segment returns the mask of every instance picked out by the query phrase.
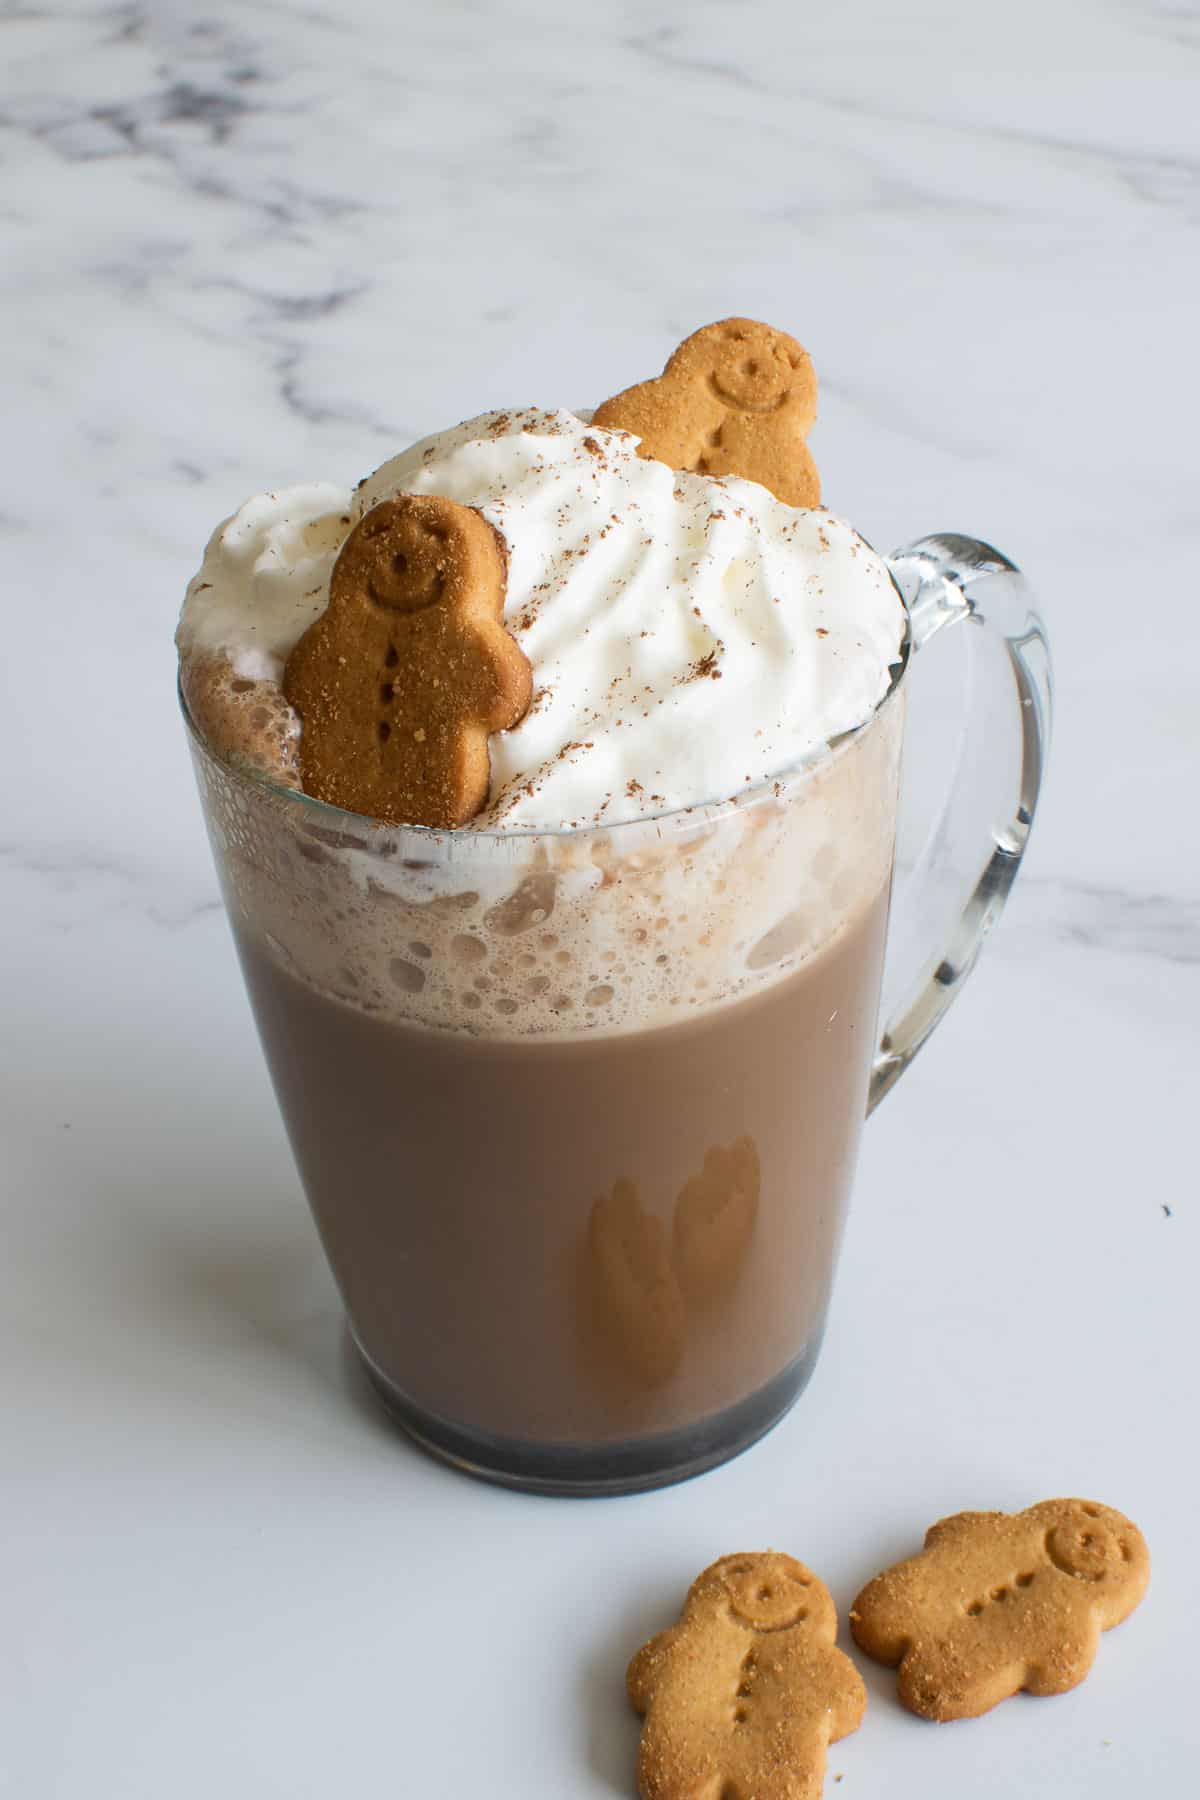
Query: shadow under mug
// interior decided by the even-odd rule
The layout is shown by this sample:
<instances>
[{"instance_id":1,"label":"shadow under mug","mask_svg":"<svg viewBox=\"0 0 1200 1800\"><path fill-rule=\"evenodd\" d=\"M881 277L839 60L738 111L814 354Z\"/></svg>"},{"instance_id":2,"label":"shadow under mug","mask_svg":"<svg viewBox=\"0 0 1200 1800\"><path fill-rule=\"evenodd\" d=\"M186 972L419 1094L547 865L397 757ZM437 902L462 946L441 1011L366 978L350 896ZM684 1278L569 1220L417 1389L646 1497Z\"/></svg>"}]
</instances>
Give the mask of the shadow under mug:
<instances>
[{"instance_id":1,"label":"shadow under mug","mask_svg":"<svg viewBox=\"0 0 1200 1800\"><path fill-rule=\"evenodd\" d=\"M1048 738L1051 690L1045 634L1020 573L999 553L967 537L928 537L888 559L910 623L902 661L874 717L815 761L735 798L595 830L493 833L385 827L219 761L187 721L206 823L262 1041L299 1169L364 1367L392 1415L427 1448L472 1473L533 1491L579 1494L630 1492L682 1479L731 1458L771 1427L802 1392L819 1348L863 1120L911 1060L952 1000L1006 899L1033 825ZM890 904L909 658L952 623L969 634L971 703L938 824ZM877 1032L887 942L888 990L901 996Z\"/></svg>"}]
</instances>

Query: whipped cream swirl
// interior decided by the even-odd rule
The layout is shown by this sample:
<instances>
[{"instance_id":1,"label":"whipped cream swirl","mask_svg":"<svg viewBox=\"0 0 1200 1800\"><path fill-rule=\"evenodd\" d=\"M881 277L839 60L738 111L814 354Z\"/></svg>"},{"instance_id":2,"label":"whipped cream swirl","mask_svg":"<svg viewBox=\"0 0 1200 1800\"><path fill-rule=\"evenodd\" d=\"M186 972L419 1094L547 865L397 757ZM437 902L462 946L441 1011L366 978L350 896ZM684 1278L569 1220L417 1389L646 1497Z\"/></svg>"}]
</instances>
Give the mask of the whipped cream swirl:
<instances>
[{"instance_id":1,"label":"whipped cream swirl","mask_svg":"<svg viewBox=\"0 0 1200 1800\"><path fill-rule=\"evenodd\" d=\"M439 494L482 510L510 548L505 621L534 667L534 699L523 722L491 739L492 788L474 829L555 828L611 823L730 796L817 756L835 739L865 722L886 692L905 632L904 610L884 563L849 526L823 509L791 509L754 482L681 473L636 455L636 437L595 427L565 410L524 409L483 415L424 440L381 466L352 496L326 483L256 498L216 531L186 600L179 635L181 654L220 653L247 679L279 681L289 649L327 603L329 572L352 522L380 501L404 492Z\"/></svg>"}]
</instances>

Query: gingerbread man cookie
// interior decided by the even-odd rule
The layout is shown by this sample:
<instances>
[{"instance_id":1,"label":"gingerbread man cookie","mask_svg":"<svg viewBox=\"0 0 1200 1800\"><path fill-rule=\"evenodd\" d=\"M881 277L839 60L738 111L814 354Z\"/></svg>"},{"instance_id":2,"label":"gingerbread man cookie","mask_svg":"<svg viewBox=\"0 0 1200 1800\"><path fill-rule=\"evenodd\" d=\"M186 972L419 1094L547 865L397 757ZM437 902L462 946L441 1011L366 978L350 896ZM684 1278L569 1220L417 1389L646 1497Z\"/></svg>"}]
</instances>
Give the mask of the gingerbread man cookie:
<instances>
[{"instance_id":1,"label":"gingerbread man cookie","mask_svg":"<svg viewBox=\"0 0 1200 1800\"><path fill-rule=\"evenodd\" d=\"M1047 1500L1019 1513L963 1512L931 1526L921 1553L886 1570L864 1587L849 1615L854 1639L868 1654L898 1669L898 1695L905 1706L926 1718L943 1721L978 1716L1020 1690L1043 1696L1068 1691L1085 1678L1094 1660L1100 1634L1123 1621L1141 1601L1149 1578L1148 1548L1136 1526L1114 1509L1078 1499Z\"/></svg>"},{"instance_id":2,"label":"gingerbread man cookie","mask_svg":"<svg viewBox=\"0 0 1200 1800\"><path fill-rule=\"evenodd\" d=\"M595 425L629 431L639 437L638 455L675 468L712 476L735 475L761 483L783 501L798 507L816 507L820 501L819 477L805 439L816 417L816 378L809 355L795 339L764 324L748 319L732 318L701 328L675 350L661 376L633 387L602 403L592 418Z\"/></svg>"},{"instance_id":3,"label":"gingerbread man cookie","mask_svg":"<svg viewBox=\"0 0 1200 1800\"><path fill-rule=\"evenodd\" d=\"M374 506L351 532L331 573L329 607L296 644L284 670L284 695L301 717L300 766L305 791L337 806L391 823L451 828L467 823L487 800L490 775L489 734L516 725L530 704L531 671L527 660L502 623L507 557L504 542L478 511L437 496L402 495Z\"/></svg>"},{"instance_id":4,"label":"gingerbread man cookie","mask_svg":"<svg viewBox=\"0 0 1200 1800\"><path fill-rule=\"evenodd\" d=\"M836 1614L828 1590L804 1565L779 1552L729 1555L709 1566L691 1586L679 1624L649 1640L632 1660L626 1676L631 1703L645 1717L638 1760L638 1787L642 1800L815 1800L822 1793L827 1746L857 1729L866 1705L865 1687L852 1662L835 1646Z\"/></svg>"}]
</instances>

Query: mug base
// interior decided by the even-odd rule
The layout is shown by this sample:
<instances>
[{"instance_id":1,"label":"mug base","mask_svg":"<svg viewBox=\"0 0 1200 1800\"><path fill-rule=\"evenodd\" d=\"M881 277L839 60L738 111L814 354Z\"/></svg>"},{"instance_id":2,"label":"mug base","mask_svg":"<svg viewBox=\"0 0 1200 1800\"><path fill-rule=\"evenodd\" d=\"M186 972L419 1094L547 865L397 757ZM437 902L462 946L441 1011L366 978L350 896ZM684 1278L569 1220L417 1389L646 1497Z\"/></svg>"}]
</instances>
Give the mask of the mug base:
<instances>
[{"instance_id":1,"label":"mug base","mask_svg":"<svg viewBox=\"0 0 1200 1800\"><path fill-rule=\"evenodd\" d=\"M368 1380L392 1419L426 1452L470 1476L512 1489L554 1497L596 1498L644 1492L692 1479L740 1455L775 1426L798 1399L811 1377L820 1347L819 1333L777 1377L737 1404L675 1431L597 1444L535 1442L495 1435L433 1415L410 1400L371 1360L352 1334L352 1341Z\"/></svg>"}]
</instances>

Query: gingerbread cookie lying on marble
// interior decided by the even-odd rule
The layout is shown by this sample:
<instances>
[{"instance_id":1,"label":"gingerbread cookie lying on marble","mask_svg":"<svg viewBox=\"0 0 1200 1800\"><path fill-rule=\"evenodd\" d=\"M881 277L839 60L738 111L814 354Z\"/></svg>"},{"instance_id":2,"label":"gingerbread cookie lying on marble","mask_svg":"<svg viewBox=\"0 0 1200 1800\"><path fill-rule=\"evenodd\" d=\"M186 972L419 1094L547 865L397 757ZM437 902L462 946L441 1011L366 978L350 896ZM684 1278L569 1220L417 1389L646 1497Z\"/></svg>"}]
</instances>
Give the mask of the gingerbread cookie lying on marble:
<instances>
[{"instance_id":1,"label":"gingerbread cookie lying on marble","mask_svg":"<svg viewBox=\"0 0 1200 1800\"><path fill-rule=\"evenodd\" d=\"M1055 1499L1010 1516L1000 1512L963 1512L931 1526L921 1553L886 1570L866 1585L848 1615L855 1642L870 1655L898 1669L898 1694L905 1707L929 1719L944 1721L978 1716L1020 1690L1041 1696L1066 1692L1082 1681L1092 1666L1101 1632L1119 1624L1137 1607L1150 1577L1147 1546L1136 1526L1114 1509L1078 1499Z\"/></svg>"},{"instance_id":2,"label":"gingerbread cookie lying on marble","mask_svg":"<svg viewBox=\"0 0 1200 1800\"><path fill-rule=\"evenodd\" d=\"M734 475L761 483L783 501L798 507L816 507L821 499L819 477L805 438L816 417L817 384L810 357L795 339L764 324L748 319L732 318L704 327L687 338L674 352L660 377L635 386L602 403L593 416L594 425L629 431L640 438L638 454L678 469L714 476Z\"/></svg>"},{"instance_id":3,"label":"gingerbread cookie lying on marble","mask_svg":"<svg viewBox=\"0 0 1200 1800\"><path fill-rule=\"evenodd\" d=\"M680 1622L647 1642L628 1665L627 1684L632 1705L644 1718L637 1770L638 1790L643 1800L816 1800L822 1792L827 1746L857 1729L866 1705L865 1689L855 1666L835 1645L836 1613L828 1590L804 1565L779 1552L727 1555L704 1570L689 1589Z\"/></svg>"},{"instance_id":4,"label":"gingerbread cookie lying on marble","mask_svg":"<svg viewBox=\"0 0 1200 1800\"><path fill-rule=\"evenodd\" d=\"M489 734L515 725L529 707L531 666L502 623L507 564L505 543L477 510L437 496L402 495L374 506L350 533L331 573L329 607L298 641L285 666L283 694L301 716L300 765L305 792L340 807L391 823L453 828L468 822L487 800L490 776Z\"/></svg>"}]
</instances>

